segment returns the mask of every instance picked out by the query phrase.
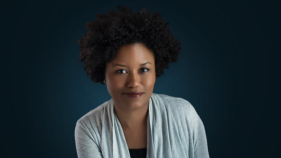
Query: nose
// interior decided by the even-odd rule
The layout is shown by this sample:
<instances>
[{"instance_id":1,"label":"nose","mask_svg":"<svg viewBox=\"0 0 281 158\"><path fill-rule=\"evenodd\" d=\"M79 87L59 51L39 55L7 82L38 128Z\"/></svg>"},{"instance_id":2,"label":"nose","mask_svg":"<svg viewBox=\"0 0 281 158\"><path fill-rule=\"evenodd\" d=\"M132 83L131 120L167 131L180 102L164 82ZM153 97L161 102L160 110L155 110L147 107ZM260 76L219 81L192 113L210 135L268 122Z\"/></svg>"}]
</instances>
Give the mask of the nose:
<instances>
[{"instance_id":1,"label":"nose","mask_svg":"<svg viewBox=\"0 0 281 158\"><path fill-rule=\"evenodd\" d=\"M137 71L133 71L129 72L129 73L127 81L127 86L130 87L138 87L140 83L140 77Z\"/></svg>"}]
</instances>

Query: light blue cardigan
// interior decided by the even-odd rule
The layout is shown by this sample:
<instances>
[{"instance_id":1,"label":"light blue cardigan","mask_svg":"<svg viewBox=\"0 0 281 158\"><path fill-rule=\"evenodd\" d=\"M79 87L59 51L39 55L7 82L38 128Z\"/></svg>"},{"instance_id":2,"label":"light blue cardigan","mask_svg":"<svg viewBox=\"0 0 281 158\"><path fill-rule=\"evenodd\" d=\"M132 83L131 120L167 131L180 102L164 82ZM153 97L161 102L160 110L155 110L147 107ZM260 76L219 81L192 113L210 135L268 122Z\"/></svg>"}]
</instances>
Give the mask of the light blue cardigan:
<instances>
[{"instance_id":1,"label":"light blue cardigan","mask_svg":"<svg viewBox=\"0 0 281 158\"><path fill-rule=\"evenodd\" d=\"M152 93L149 103L149 108L147 132L147 158L209 158L207 140L204 125L193 106L186 100L181 98L169 96L164 94L160 94ZM112 97L110 100L105 102L96 108L92 110L83 116L77 121L75 129L75 136L76 150L79 158L130 158L130 154L123 131L122 127L114 111L114 105Z\"/></svg>"}]
</instances>

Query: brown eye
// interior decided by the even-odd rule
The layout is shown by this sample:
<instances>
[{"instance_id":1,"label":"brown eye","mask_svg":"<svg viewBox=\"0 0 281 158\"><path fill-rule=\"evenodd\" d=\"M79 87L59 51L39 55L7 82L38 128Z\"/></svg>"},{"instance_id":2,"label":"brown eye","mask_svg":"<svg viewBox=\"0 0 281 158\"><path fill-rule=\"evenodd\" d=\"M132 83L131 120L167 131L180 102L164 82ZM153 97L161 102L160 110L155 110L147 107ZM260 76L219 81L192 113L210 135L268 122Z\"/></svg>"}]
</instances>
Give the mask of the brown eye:
<instances>
[{"instance_id":1,"label":"brown eye","mask_svg":"<svg viewBox=\"0 0 281 158\"><path fill-rule=\"evenodd\" d=\"M142 72L146 72L150 70L147 68L142 68L142 70L146 70Z\"/></svg>"},{"instance_id":2,"label":"brown eye","mask_svg":"<svg viewBox=\"0 0 281 158\"><path fill-rule=\"evenodd\" d=\"M116 71L116 73L123 74L122 72L126 72L125 71L124 69L120 69ZM121 72L122 73L120 73L120 72Z\"/></svg>"}]
</instances>

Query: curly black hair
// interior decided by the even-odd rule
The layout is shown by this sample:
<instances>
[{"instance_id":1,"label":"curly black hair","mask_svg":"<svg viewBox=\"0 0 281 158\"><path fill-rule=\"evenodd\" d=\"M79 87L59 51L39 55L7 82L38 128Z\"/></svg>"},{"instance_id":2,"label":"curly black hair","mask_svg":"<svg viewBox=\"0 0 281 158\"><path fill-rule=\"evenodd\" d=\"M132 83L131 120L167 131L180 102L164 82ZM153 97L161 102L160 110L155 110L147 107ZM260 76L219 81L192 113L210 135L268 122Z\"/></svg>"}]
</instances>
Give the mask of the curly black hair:
<instances>
[{"instance_id":1,"label":"curly black hair","mask_svg":"<svg viewBox=\"0 0 281 158\"><path fill-rule=\"evenodd\" d=\"M115 56L118 48L119 48L123 45L137 43L142 43L154 53L155 62L156 78L164 74L164 68L169 69L169 63L177 61L181 46L180 42L172 35L168 27L169 23L165 23L163 19L159 13L148 12L146 8L137 10L139 12L133 13L130 8L122 6L116 6L120 12L118 12L111 10L105 14L97 14L97 20L91 21L86 24L85 27L88 31L78 42L80 45L80 56L79 61L84 63L84 69L91 78L92 81L104 84L106 63L111 61Z\"/></svg>"}]
</instances>

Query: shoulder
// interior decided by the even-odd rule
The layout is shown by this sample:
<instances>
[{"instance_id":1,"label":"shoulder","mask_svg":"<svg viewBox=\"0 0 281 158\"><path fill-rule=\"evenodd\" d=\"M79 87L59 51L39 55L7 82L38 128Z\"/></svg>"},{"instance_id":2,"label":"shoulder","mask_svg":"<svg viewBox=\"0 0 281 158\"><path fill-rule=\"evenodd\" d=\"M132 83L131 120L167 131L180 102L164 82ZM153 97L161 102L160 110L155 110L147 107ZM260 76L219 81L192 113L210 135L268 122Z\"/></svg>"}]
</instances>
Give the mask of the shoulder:
<instances>
[{"instance_id":1,"label":"shoulder","mask_svg":"<svg viewBox=\"0 0 281 158\"><path fill-rule=\"evenodd\" d=\"M160 97L166 109L170 110L171 112L177 116L186 116L190 119L197 117L197 113L193 105L187 100L183 98L171 96L166 94L159 94L153 93L154 96L159 97Z\"/></svg>"},{"instance_id":2,"label":"shoulder","mask_svg":"<svg viewBox=\"0 0 281 158\"><path fill-rule=\"evenodd\" d=\"M106 101L95 108L91 110L82 116L77 120L76 125L76 127L78 123L79 124L83 126L83 127L88 129L93 128L97 128L101 127L102 119L102 118L104 111L105 105L107 105L108 101Z\"/></svg>"}]
</instances>

